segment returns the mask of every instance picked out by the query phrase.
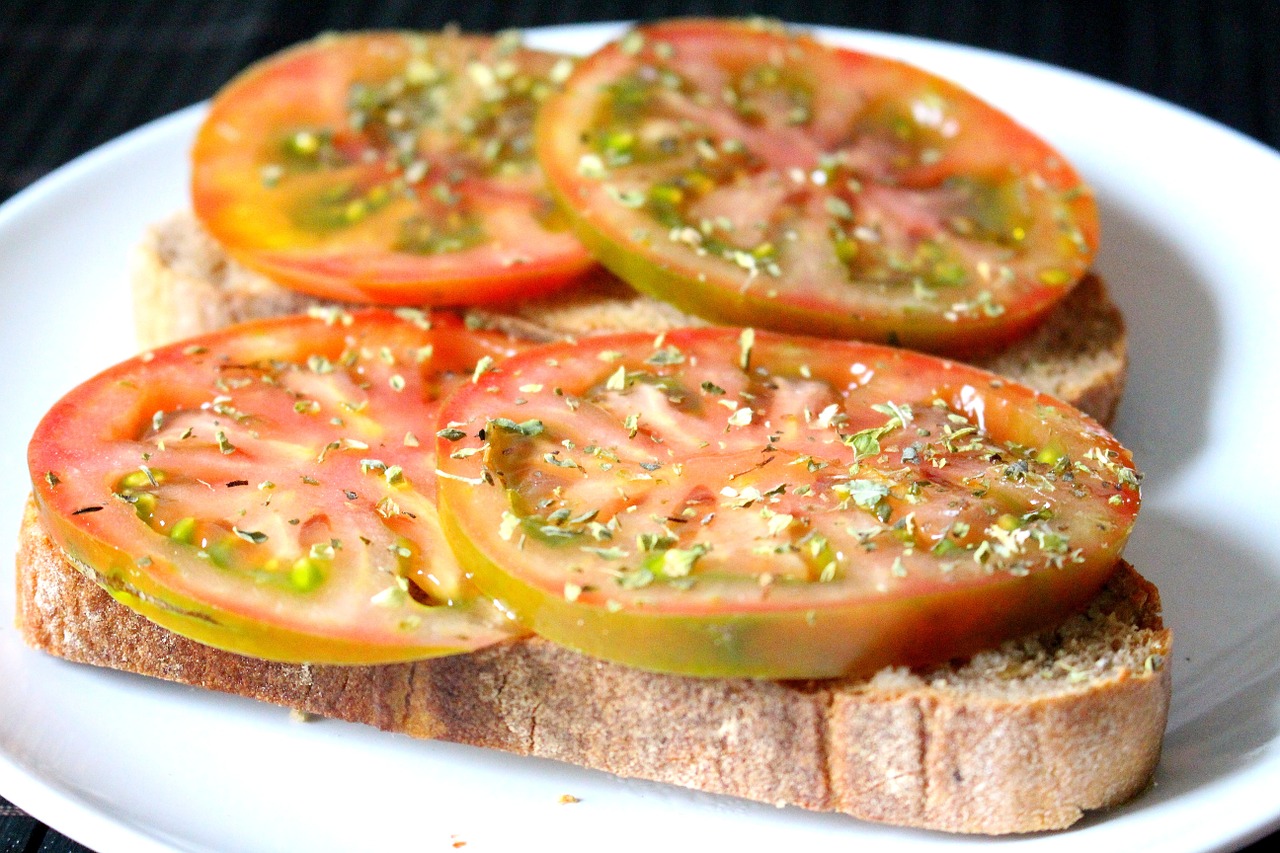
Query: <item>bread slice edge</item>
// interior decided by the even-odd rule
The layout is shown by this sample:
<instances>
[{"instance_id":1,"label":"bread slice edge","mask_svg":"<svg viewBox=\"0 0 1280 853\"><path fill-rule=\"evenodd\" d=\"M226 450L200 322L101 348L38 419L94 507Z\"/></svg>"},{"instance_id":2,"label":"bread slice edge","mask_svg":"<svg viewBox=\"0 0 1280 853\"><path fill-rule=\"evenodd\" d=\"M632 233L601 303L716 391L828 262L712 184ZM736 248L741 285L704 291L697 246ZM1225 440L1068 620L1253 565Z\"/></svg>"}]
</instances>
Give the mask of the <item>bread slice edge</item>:
<instances>
[{"instance_id":1,"label":"bread slice edge","mask_svg":"<svg viewBox=\"0 0 1280 853\"><path fill-rule=\"evenodd\" d=\"M181 212L150 227L134 250L131 263L136 327L141 347L149 348L251 319L302 312L325 302L288 290L235 262L189 212ZM1100 277L1091 273L1072 289L1038 329L996 354L971 360L975 365L1009 377L1072 404L1106 425L1112 421L1122 396L1128 360L1128 339L1123 317ZM496 312L542 329L549 335L587 335L611 331L659 331L706 323L658 300L637 293L604 272L588 282L538 298L490 308Z\"/></svg>"},{"instance_id":2,"label":"bread slice edge","mask_svg":"<svg viewBox=\"0 0 1280 853\"><path fill-rule=\"evenodd\" d=\"M798 682L690 678L644 672L584 656L537 638L517 640L472 653L405 664L357 667L279 664L223 652L177 636L128 609L78 570L43 532L31 503L22 522L17 560L17 624L30 647L71 661L146 675L248 697L318 715L372 725L390 731L560 760L594 769L774 804L843 813L863 820L961 833L1006 834L1065 828L1091 810L1112 807L1133 797L1148 784L1159 757L1170 697L1170 633L1161 623L1158 591L1125 563L1086 611L1043 634L1011 641L966 663L913 672L891 667L868 679Z\"/></svg>"}]
</instances>

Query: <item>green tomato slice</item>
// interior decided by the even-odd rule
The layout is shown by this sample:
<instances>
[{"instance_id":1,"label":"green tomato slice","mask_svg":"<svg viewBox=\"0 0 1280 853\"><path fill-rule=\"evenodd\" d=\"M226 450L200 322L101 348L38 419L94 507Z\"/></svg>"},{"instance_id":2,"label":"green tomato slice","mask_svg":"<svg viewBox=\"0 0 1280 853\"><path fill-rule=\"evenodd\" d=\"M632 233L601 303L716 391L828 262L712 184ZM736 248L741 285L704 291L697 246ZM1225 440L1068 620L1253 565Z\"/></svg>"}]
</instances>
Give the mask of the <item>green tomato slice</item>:
<instances>
[{"instance_id":1,"label":"green tomato slice","mask_svg":"<svg viewBox=\"0 0 1280 853\"><path fill-rule=\"evenodd\" d=\"M924 355L873 345L721 329L680 330L661 337L619 334L541 348L513 358L447 400L440 416L453 430L439 441L439 502L443 530L475 583L538 634L583 652L641 668L692 675L812 678L868 673L886 665L922 665L968 654L1049 624L1085 605L1113 571L1139 507L1138 479L1129 453L1095 421L1058 401L983 371Z\"/></svg>"},{"instance_id":2,"label":"green tomato slice","mask_svg":"<svg viewBox=\"0 0 1280 853\"><path fill-rule=\"evenodd\" d=\"M1098 223L1094 200L1074 169L1047 143L957 85L905 63L830 46L767 24L687 19L641 27L580 63L560 93L543 104L535 132L539 159L577 234L609 268L638 288L716 322L890 343L952 354L992 349L1030 330L1085 272L1096 250Z\"/></svg>"},{"instance_id":3,"label":"green tomato slice","mask_svg":"<svg viewBox=\"0 0 1280 853\"><path fill-rule=\"evenodd\" d=\"M172 631L219 648L265 659L313 663L383 663L472 650L523 633L471 587L443 539L435 506L434 423L440 397L482 365L506 356L520 345L504 336L467 329L453 316L368 311L255 322L143 354L106 371L69 393L44 417L29 446L29 464L42 526L73 561L121 601Z\"/></svg>"}]
</instances>

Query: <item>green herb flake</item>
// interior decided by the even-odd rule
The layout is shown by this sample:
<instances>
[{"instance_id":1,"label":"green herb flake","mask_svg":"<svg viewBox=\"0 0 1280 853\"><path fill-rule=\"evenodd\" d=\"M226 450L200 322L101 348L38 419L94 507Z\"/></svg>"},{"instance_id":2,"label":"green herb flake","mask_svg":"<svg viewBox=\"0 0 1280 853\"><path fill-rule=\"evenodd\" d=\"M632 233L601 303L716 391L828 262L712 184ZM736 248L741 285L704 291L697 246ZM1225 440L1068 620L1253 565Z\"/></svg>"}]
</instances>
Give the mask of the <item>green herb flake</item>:
<instances>
[{"instance_id":1,"label":"green herb flake","mask_svg":"<svg viewBox=\"0 0 1280 853\"><path fill-rule=\"evenodd\" d=\"M315 542L310 546L309 555L311 559L320 560L320 559L331 560L335 557L337 551L341 546L340 540L333 539L326 543Z\"/></svg>"},{"instance_id":2,"label":"green herb flake","mask_svg":"<svg viewBox=\"0 0 1280 853\"><path fill-rule=\"evenodd\" d=\"M883 427L875 427L859 431L843 438L844 443L855 451L855 461L880 453L879 439L891 431Z\"/></svg>"},{"instance_id":3,"label":"green herb flake","mask_svg":"<svg viewBox=\"0 0 1280 853\"><path fill-rule=\"evenodd\" d=\"M644 532L637 535L636 540L638 548L642 551L649 552L665 550L674 547L678 540L674 537L664 533Z\"/></svg>"},{"instance_id":4,"label":"green herb flake","mask_svg":"<svg viewBox=\"0 0 1280 853\"><path fill-rule=\"evenodd\" d=\"M575 537L581 534L581 531L561 527L554 525L545 525L538 528L539 533L543 536L552 539L567 539Z\"/></svg>"},{"instance_id":5,"label":"green herb flake","mask_svg":"<svg viewBox=\"0 0 1280 853\"><path fill-rule=\"evenodd\" d=\"M543 460L554 466L564 468L578 468L579 466L572 459L561 459L557 453L548 452L543 455Z\"/></svg>"},{"instance_id":6,"label":"green herb flake","mask_svg":"<svg viewBox=\"0 0 1280 853\"><path fill-rule=\"evenodd\" d=\"M307 365L309 370L316 374L327 374L332 372L334 368L331 362L323 356L317 354L313 354L307 358Z\"/></svg>"},{"instance_id":7,"label":"green herb flake","mask_svg":"<svg viewBox=\"0 0 1280 853\"><path fill-rule=\"evenodd\" d=\"M739 365L741 369L745 371L749 369L751 355L755 340L755 333L753 328L746 328L741 331L738 340L740 349L739 358Z\"/></svg>"},{"instance_id":8,"label":"green herb flake","mask_svg":"<svg viewBox=\"0 0 1280 853\"><path fill-rule=\"evenodd\" d=\"M849 494L856 505L865 509L873 509L890 494L887 484L870 480L860 479L855 479L848 482Z\"/></svg>"},{"instance_id":9,"label":"green herb flake","mask_svg":"<svg viewBox=\"0 0 1280 853\"><path fill-rule=\"evenodd\" d=\"M422 310L408 307L399 307L394 310L394 316L404 321L411 323L419 328L426 330L431 328L431 322L428 314Z\"/></svg>"},{"instance_id":10,"label":"green herb flake","mask_svg":"<svg viewBox=\"0 0 1280 853\"><path fill-rule=\"evenodd\" d=\"M670 548L663 553L661 564L661 575L666 578L683 578L691 574L694 563L709 551L709 547L704 544L698 543L686 549Z\"/></svg>"},{"instance_id":11,"label":"green herb flake","mask_svg":"<svg viewBox=\"0 0 1280 853\"><path fill-rule=\"evenodd\" d=\"M235 446L231 444L222 430L217 430L215 433L215 440L221 453L228 456L236 450Z\"/></svg>"},{"instance_id":12,"label":"green herb flake","mask_svg":"<svg viewBox=\"0 0 1280 853\"><path fill-rule=\"evenodd\" d=\"M795 520L793 515L786 513L773 513L767 517L767 531L769 536L779 536L785 532L792 524Z\"/></svg>"},{"instance_id":13,"label":"green herb flake","mask_svg":"<svg viewBox=\"0 0 1280 853\"><path fill-rule=\"evenodd\" d=\"M616 582L625 589L640 589L650 585L656 580L656 575L651 569L644 567L620 572L615 577Z\"/></svg>"},{"instance_id":14,"label":"green herb flake","mask_svg":"<svg viewBox=\"0 0 1280 853\"><path fill-rule=\"evenodd\" d=\"M931 554L938 557L945 557L958 551L963 550L961 546L955 543L952 539L944 537L937 542L930 550Z\"/></svg>"},{"instance_id":15,"label":"green herb flake","mask_svg":"<svg viewBox=\"0 0 1280 853\"><path fill-rule=\"evenodd\" d=\"M542 421L537 419L532 419L519 423L507 418L500 417L489 420L489 427L501 429L505 431L519 434L526 437L534 437L544 432L544 425Z\"/></svg>"},{"instance_id":16,"label":"green herb flake","mask_svg":"<svg viewBox=\"0 0 1280 853\"><path fill-rule=\"evenodd\" d=\"M244 540L256 544L261 544L267 541L268 537L267 534L257 531L242 530L237 527L233 526L232 530L235 535Z\"/></svg>"},{"instance_id":17,"label":"green herb flake","mask_svg":"<svg viewBox=\"0 0 1280 853\"><path fill-rule=\"evenodd\" d=\"M601 559L610 560L627 559L631 554L624 549L617 547L604 548L592 547L581 547L582 551L593 554Z\"/></svg>"},{"instance_id":18,"label":"green herb flake","mask_svg":"<svg viewBox=\"0 0 1280 853\"><path fill-rule=\"evenodd\" d=\"M473 384L477 384L481 376L493 370L495 362L492 356L484 355L476 363L471 380Z\"/></svg>"},{"instance_id":19,"label":"green herb flake","mask_svg":"<svg viewBox=\"0 0 1280 853\"><path fill-rule=\"evenodd\" d=\"M914 414L909 404L896 404L890 400L882 404L874 404L870 407L875 411L890 416L890 421L886 423L886 427L898 428L907 426L914 420Z\"/></svg>"},{"instance_id":20,"label":"green herb flake","mask_svg":"<svg viewBox=\"0 0 1280 853\"><path fill-rule=\"evenodd\" d=\"M646 359L646 363L661 366L665 366L681 364L685 362L685 356L679 349L674 346L667 346L657 350Z\"/></svg>"}]
</instances>

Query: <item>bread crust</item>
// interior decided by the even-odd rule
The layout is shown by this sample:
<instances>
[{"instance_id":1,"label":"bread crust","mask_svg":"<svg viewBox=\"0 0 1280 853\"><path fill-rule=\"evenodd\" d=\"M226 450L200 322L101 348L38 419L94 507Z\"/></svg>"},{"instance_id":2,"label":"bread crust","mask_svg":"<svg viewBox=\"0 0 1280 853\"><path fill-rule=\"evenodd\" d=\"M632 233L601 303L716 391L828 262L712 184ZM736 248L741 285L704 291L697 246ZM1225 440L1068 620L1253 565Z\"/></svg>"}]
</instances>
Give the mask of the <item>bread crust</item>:
<instances>
[{"instance_id":1,"label":"bread crust","mask_svg":"<svg viewBox=\"0 0 1280 853\"><path fill-rule=\"evenodd\" d=\"M867 820L954 832L996 834L1064 828L1086 811L1121 804L1147 785L1159 756L1170 696L1169 633L1161 624L1158 592L1125 563L1089 609L1051 632L1015 640L964 663L913 672L889 668L868 679L798 682L692 678L644 672L583 656L538 638L516 640L473 653L400 665L346 667L271 663L212 649L168 632L125 607L76 569L42 531L31 503L23 519L17 563L18 623L29 646L69 660L168 679L423 738L435 738L559 760L610 772L783 805L840 812Z\"/></svg>"},{"instance_id":2,"label":"bread crust","mask_svg":"<svg viewBox=\"0 0 1280 853\"><path fill-rule=\"evenodd\" d=\"M204 231L192 215L184 211L150 228L133 254L132 273L136 324L141 347L148 348L254 318L301 312L322 302L286 289L238 264ZM1105 424L1113 419L1123 391L1127 362L1127 335L1122 316L1099 277L1090 273L1071 291L1036 331L994 355L972 359L974 364L1015 379L1076 406ZM656 299L635 292L603 271L598 277L561 292L500 307L500 313L523 320L547 334L580 335L623 330L658 331L706 323Z\"/></svg>"}]
</instances>

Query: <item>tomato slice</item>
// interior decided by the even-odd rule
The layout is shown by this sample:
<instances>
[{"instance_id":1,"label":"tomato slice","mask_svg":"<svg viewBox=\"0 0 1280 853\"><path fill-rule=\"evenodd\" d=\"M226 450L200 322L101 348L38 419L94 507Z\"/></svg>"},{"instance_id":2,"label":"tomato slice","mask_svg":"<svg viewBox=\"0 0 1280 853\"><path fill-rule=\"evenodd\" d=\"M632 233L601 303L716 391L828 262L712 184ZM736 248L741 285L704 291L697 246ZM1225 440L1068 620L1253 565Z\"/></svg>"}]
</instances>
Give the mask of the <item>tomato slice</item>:
<instances>
[{"instance_id":1,"label":"tomato slice","mask_svg":"<svg viewBox=\"0 0 1280 853\"><path fill-rule=\"evenodd\" d=\"M634 334L599 337L527 351L446 400L440 416L451 427L438 444L440 512L445 533L477 585L542 636L590 654L642 668L694 675L805 678L869 673L887 664L927 664L971 653L1055 622L1084 605L1111 575L1141 501L1130 454L1096 422L1063 403L975 368L889 347L720 329L679 330L658 338Z\"/></svg>"},{"instance_id":2,"label":"tomato slice","mask_svg":"<svg viewBox=\"0 0 1280 853\"><path fill-rule=\"evenodd\" d=\"M579 236L610 269L637 287L712 321L891 343L940 352L973 352L993 348L1031 329L1085 272L1096 249L1098 225L1094 198L1071 166L1045 142L959 86L904 63L823 44L768 24L687 19L642 27L583 61L541 112L536 131L538 155Z\"/></svg>"},{"instance_id":3,"label":"tomato slice","mask_svg":"<svg viewBox=\"0 0 1280 853\"><path fill-rule=\"evenodd\" d=\"M518 37L375 32L320 38L277 54L249 68L218 93L193 149L192 199L197 217L236 259L288 286L320 297L387 304L448 304L490 301L552 289L591 270L595 264L553 207L531 149L534 110L569 70L570 59L521 47Z\"/></svg>"},{"instance_id":4,"label":"tomato slice","mask_svg":"<svg viewBox=\"0 0 1280 853\"><path fill-rule=\"evenodd\" d=\"M403 309L400 317L381 310L256 322L140 355L106 371L68 394L44 417L29 446L29 463L43 527L66 553L118 599L169 629L210 645L260 658L300 662L378 663L470 650L523 633L469 585L441 535L435 505L434 420L440 397L482 365L512 353L519 344L503 335L468 330L456 319Z\"/></svg>"}]
</instances>

